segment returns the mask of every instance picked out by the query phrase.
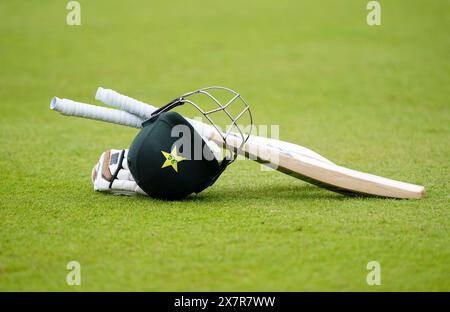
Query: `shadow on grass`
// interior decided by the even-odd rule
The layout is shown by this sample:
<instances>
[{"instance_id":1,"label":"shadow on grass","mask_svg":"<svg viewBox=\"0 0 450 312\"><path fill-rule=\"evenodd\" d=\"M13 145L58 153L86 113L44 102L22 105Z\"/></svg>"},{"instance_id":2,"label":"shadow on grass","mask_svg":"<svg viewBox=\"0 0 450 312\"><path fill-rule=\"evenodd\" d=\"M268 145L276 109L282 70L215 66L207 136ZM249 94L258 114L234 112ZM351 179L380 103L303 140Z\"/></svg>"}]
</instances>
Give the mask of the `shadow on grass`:
<instances>
[{"instance_id":1,"label":"shadow on grass","mask_svg":"<svg viewBox=\"0 0 450 312\"><path fill-rule=\"evenodd\" d=\"M167 201L158 199L154 199L144 196L135 196L130 199L141 202L150 200L154 203L213 203L218 202L242 200L243 202L251 200L265 201L284 200L294 201L317 200L335 201L339 202L361 200L376 200L381 198L363 196L349 195L345 195L324 189L311 185L270 185L265 186L249 185L242 187L222 187L218 185L207 191L196 195L192 195L182 200L177 200Z\"/></svg>"},{"instance_id":2,"label":"shadow on grass","mask_svg":"<svg viewBox=\"0 0 450 312\"><path fill-rule=\"evenodd\" d=\"M200 201L213 201L218 198L222 200L234 200L238 199L247 200L260 200L264 201L279 200L288 200L293 201L297 200L301 201L308 200L325 200L344 201L353 199L364 198L366 197L351 196L347 196L311 185L271 185L259 186L254 184L246 186L243 188L222 188L218 187L207 194L202 193L191 198L191 200Z\"/></svg>"}]
</instances>

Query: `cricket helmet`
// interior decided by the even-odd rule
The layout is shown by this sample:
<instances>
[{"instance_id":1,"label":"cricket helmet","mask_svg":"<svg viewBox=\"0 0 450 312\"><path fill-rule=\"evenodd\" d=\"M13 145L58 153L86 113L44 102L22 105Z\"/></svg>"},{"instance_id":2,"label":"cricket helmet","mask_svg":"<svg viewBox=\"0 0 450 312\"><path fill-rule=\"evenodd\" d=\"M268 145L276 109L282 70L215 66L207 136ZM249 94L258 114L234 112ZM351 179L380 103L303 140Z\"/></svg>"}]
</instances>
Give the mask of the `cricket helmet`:
<instances>
[{"instance_id":1,"label":"cricket helmet","mask_svg":"<svg viewBox=\"0 0 450 312\"><path fill-rule=\"evenodd\" d=\"M133 141L129 149L128 158L128 166L137 184L151 197L170 200L177 200L182 199L193 193L199 193L214 183L228 166L233 162L248 137L236 123L239 118L247 111L251 121L251 114L248 106L241 96L234 91L221 87L210 87L185 94L162 107L153 113L151 117L142 124L142 128ZM231 119L232 124L241 138L241 145L237 148L228 146L226 139L232 128L224 134L213 121L210 115L222 111ZM194 121L189 121L176 112L170 110L186 103L192 104L212 125L207 125ZM204 96L214 102L217 107L212 110L207 111L189 97L195 94ZM209 93L211 89L232 92L234 97L224 105ZM222 141L222 147L229 151L222 156L215 143L208 140L207 131L217 131ZM236 119L226 111L230 104L237 99L241 99L244 107Z\"/></svg>"}]
</instances>

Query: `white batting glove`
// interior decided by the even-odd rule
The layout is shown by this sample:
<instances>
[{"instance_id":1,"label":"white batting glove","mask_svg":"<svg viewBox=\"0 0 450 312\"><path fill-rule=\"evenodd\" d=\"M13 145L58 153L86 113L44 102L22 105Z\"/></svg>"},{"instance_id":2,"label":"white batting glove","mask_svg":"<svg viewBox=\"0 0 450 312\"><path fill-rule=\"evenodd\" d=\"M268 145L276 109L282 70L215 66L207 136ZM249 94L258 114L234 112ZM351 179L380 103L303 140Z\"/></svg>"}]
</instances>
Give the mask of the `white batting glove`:
<instances>
[{"instance_id":1,"label":"white batting glove","mask_svg":"<svg viewBox=\"0 0 450 312\"><path fill-rule=\"evenodd\" d=\"M113 149L103 152L97 164L92 171L92 182L95 191L110 193L117 195L135 195L139 194L143 195L147 195L136 183L129 170L127 160L128 150L118 150Z\"/></svg>"}]
</instances>

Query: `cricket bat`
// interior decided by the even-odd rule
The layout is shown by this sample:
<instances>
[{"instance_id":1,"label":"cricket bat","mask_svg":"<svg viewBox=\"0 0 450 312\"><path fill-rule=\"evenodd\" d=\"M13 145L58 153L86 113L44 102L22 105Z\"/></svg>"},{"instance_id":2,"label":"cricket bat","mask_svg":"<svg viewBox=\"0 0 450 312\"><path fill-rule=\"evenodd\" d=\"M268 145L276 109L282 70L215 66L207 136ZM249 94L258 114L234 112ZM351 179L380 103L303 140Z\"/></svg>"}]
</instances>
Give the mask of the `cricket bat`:
<instances>
[{"instance_id":1,"label":"cricket bat","mask_svg":"<svg viewBox=\"0 0 450 312\"><path fill-rule=\"evenodd\" d=\"M287 144L271 144L267 141L250 137L240 150L241 137L231 132L226 139L226 144L234 148L240 153L253 160L270 166L279 171L305 181L330 190L346 194L356 194L405 199L416 199L424 197L426 189L422 186L398 181L338 166L317 153L299 153L299 149L290 149L294 143L283 142ZM50 108L60 112L65 115L75 116L119 124L139 128L144 120L138 116L121 110L105 108L64 99L55 98L51 102ZM211 131L208 138L220 145L224 144L222 134L215 131Z\"/></svg>"},{"instance_id":2,"label":"cricket bat","mask_svg":"<svg viewBox=\"0 0 450 312\"><path fill-rule=\"evenodd\" d=\"M326 189L336 192L343 193L347 195L356 194L405 199L418 199L424 197L425 193L425 188L421 186L394 180L350 169L330 163L324 162L310 157L292 153L287 149L280 148L279 146L269 146L261 142L256 142L249 139L240 151L244 155L261 163L276 165L275 169L289 175ZM240 145L241 138L231 133L227 138L227 145L233 146L237 149ZM211 139L218 144L223 144L223 140L219 133L215 133Z\"/></svg>"}]
</instances>

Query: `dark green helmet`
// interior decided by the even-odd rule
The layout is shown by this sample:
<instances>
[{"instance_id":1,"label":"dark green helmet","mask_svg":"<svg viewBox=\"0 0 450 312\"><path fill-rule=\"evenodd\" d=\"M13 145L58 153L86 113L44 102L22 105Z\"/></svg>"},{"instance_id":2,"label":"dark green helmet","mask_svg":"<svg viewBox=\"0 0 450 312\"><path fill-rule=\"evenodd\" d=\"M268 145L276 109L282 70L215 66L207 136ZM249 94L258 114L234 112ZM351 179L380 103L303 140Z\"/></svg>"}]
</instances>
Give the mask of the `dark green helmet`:
<instances>
[{"instance_id":1,"label":"dark green helmet","mask_svg":"<svg viewBox=\"0 0 450 312\"><path fill-rule=\"evenodd\" d=\"M152 197L164 199L181 199L193 193L198 193L212 185L231 162L235 160L238 153L248 138L248 134L244 134L237 122L244 114L248 114L250 125L249 133L251 132L252 118L248 105L236 91L223 87L208 87L184 94L154 112L150 118L142 124L143 128L138 134L130 147L128 155L128 164L130 171L140 188ZM224 134L209 116L219 112L224 113L238 133L233 134L241 139L239 147L227 145L227 136L231 134L230 130ZM202 124L194 120L188 121L176 112L169 112L172 108L188 103L194 107L209 121L211 125ZM209 141L209 135L202 132L212 131L219 135L221 143L230 152L220 162L217 156L196 129L198 129ZM240 107L238 114L234 117L228 110L233 102ZM213 108L207 111L202 108L205 101L209 101L213 104ZM226 100L223 104L217 95L210 92L222 92ZM195 97L200 95L202 104L194 102ZM213 148L221 149L214 143L210 143Z\"/></svg>"}]
</instances>

